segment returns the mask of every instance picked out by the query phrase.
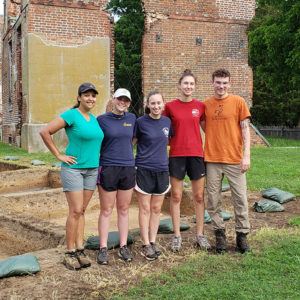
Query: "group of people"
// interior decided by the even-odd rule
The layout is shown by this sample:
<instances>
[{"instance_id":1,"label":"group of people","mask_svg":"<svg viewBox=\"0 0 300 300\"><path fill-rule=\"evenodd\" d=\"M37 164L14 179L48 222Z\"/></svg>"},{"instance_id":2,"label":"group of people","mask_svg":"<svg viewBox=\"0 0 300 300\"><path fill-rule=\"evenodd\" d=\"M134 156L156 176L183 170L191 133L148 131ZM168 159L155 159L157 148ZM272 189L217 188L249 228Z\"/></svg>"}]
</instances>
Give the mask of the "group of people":
<instances>
[{"instance_id":1,"label":"group of people","mask_svg":"<svg viewBox=\"0 0 300 300\"><path fill-rule=\"evenodd\" d=\"M182 240L180 233L180 207L185 176L190 178L196 217L196 244L202 250L211 250L211 246L204 232L205 204L204 200L205 178L207 194L207 209L210 215L216 238L216 250L219 254L227 250L225 230L221 208L221 190L223 178L225 174L231 187L236 223L236 249L242 253L250 251L246 236L250 230L246 192L246 184L245 173L250 166L250 143L249 122L250 114L244 99L228 93L230 85L230 73L224 69L218 69L212 75L213 96L204 102L193 99L197 79L189 69L183 72L178 82L178 88L182 97L165 104L161 92L153 91L148 94L145 105L145 115L137 119L134 114L127 112L131 102L131 95L128 90L121 88L115 91L112 101L112 110L95 118L90 111L95 105L98 92L92 83L82 83L78 90L77 104L54 120L41 130L40 135L51 152L62 162L61 171L62 186L67 198L69 213L66 224L66 251L63 262L68 269L77 270L92 265L84 251L83 243L85 218L84 213L97 185L100 202L100 213L98 223L100 247L96 261L102 265L108 264L109 260L107 246L111 214L116 202L120 247L118 254L124 261L132 261L132 255L127 245L129 222L129 207L134 189L139 205L139 222L142 241L141 254L148 260L156 260L162 253L156 242L162 204L166 193L171 189L170 208L174 230L170 250L174 252L180 251ZM65 154L61 154L52 139L52 134L65 127L69 142ZM205 133L205 144L203 149L200 126ZM137 144L136 157L133 149ZM167 149L168 143L170 147L169 155Z\"/></svg>"}]
</instances>

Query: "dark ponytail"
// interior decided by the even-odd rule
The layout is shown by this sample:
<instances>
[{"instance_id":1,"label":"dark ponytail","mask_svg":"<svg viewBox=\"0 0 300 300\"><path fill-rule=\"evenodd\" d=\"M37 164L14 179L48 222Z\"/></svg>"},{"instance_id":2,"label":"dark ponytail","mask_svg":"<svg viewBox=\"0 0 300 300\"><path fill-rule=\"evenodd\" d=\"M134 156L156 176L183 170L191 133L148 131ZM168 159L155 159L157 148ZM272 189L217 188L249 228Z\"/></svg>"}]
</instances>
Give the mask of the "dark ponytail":
<instances>
[{"instance_id":1,"label":"dark ponytail","mask_svg":"<svg viewBox=\"0 0 300 300\"><path fill-rule=\"evenodd\" d=\"M77 97L77 103L70 109L75 109L79 107L80 106L80 102ZM77 96L79 97L82 95L80 94Z\"/></svg>"},{"instance_id":2,"label":"dark ponytail","mask_svg":"<svg viewBox=\"0 0 300 300\"><path fill-rule=\"evenodd\" d=\"M195 75L194 75L190 69L185 69L182 74L178 82L180 84L182 82L183 78L187 77L185 76L190 76L194 78L195 82L196 83L197 83L197 79Z\"/></svg>"}]
</instances>

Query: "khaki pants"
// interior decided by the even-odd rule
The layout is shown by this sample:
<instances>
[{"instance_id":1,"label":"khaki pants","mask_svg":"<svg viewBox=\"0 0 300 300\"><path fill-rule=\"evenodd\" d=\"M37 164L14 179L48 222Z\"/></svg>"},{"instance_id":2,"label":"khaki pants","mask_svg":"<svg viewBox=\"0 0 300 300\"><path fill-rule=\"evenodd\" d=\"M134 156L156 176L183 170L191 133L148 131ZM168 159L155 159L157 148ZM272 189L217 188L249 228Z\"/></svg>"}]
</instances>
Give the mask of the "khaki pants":
<instances>
[{"instance_id":1,"label":"khaki pants","mask_svg":"<svg viewBox=\"0 0 300 300\"><path fill-rule=\"evenodd\" d=\"M245 173L241 173L240 165L219 163L206 163L207 173L207 192L208 198L207 205L207 209L212 221L213 230L220 229L225 229L225 225L222 216L222 202L221 204L222 196L221 197L222 189L222 182L224 175L226 175L231 189L232 201L234 207L235 219L236 224L235 228L237 232L249 233L250 229L250 225L248 215L248 204L246 192L247 190Z\"/></svg>"}]
</instances>

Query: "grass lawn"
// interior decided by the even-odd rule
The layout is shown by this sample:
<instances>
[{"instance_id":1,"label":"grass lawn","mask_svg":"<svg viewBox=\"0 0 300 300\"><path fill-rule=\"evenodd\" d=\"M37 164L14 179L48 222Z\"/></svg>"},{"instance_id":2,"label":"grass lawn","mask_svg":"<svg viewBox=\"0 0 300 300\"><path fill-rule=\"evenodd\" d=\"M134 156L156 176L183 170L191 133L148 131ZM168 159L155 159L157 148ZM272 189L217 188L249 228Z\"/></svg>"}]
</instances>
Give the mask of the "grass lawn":
<instances>
[{"instance_id":1,"label":"grass lawn","mask_svg":"<svg viewBox=\"0 0 300 300\"><path fill-rule=\"evenodd\" d=\"M251 148L251 167L247 172L247 186L249 190L263 190L272 187L276 187L294 194L300 197L300 148Z\"/></svg>"},{"instance_id":2,"label":"grass lawn","mask_svg":"<svg viewBox=\"0 0 300 300\"><path fill-rule=\"evenodd\" d=\"M219 255L197 254L191 260L179 265L171 270L142 280L140 284L136 287L131 288L127 294L112 297L112 299L238 299L300 299L300 258L299 254L300 240L300 228L291 229L271 230L263 227L256 235L255 238L256 249L251 253L244 255L237 254L233 256L225 255Z\"/></svg>"},{"instance_id":3,"label":"grass lawn","mask_svg":"<svg viewBox=\"0 0 300 300\"><path fill-rule=\"evenodd\" d=\"M272 147L300 147L300 140L291 139L287 139L282 137L277 137L265 136L265 137L269 143L270 143Z\"/></svg>"},{"instance_id":4,"label":"grass lawn","mask_svg":"<svg viewBox=\"0 0 300 300\"><path fill-rule=\"evenodd\" d=\"M58 162L58 160L54 157L52 153L48 152L44 152L28 153L26 150L12 146L10 146L6 143L0 142L0 158L3 158L2 159L6 156L17 156L19 157L19 161L15 161L17 163L27 163L31 161L32 160L40 160L46 163L50 164ZM13 163L14 161L8 161Z\"/></svg>"}]
</instances>

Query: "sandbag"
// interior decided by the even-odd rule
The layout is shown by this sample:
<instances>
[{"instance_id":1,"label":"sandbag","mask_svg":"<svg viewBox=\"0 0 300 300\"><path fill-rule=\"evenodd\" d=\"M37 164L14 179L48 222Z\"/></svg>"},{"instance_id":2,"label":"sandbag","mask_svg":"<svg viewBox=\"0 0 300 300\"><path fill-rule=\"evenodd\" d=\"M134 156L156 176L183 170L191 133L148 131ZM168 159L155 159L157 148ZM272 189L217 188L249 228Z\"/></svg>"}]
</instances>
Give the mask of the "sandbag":
<instances>
[{"instance_id":1,"label":"sandbag","mask_svg":"<svg viewBox=\"0 0 300 300\"><path fill-rule=\"evenodd\" d=\"M38 160L34 160L30 161L31 165L37 166L41 165L45 165L45 162Z\"/></svg>"},{"instance_id":2,"label":"sandbag","mask_svg":"<svg viewBox=\"0 0 300 300\"><path fill-rule=\"evenodd\" d=\"M108 250L117 248L120 246L120 242L119 233L117 232L109 232L108 237L108 242L107 247L108 245ZM100 246L100 243L99 236L93 236L88 238L84 246L86 249L95 250L99 250ZM128 232L127 245L129 245L135 242L135 240L131 234L129 233Z\"/></svg>"},{"instance_id":3,"label":"sandbag","mask_svg":"<svg viewBox=\"0 0 300 300\"><path fill-rule=\"evenodd\" d=\"M253 209L257 212L263 213L266 212L279 212L284 211L284 207L279 203L275 201L269 200L262 200L254 203Z\"/></svg>"},{"instance_id":4,"label":"sandbag","mask_svg":"<svg viewBox=\"0 0 300 300\"><path fill-rule=\"evenodd\" d=\"M164 234L174 233L173 225L172 223L172 219L170 218L162 220L161 220L159 225L158 232L159 233L166 233ZM189 225L182 222L180 222L180 231L184 231L189 229L190 227Z\"/></svg>"},{"instance_id":5,"label":"sandbag","mask_svg":"<svg viewBox=\"0 0 300 300\"><path fill-rule=\"evenodd\" d=\"M6 156L5 155L4 160L8 160L15 161L19 160L19 157L17 156Z\"/></svg>"},{"instance_id":6,"label":"sandbag","mask_svg":"<svg viewBox=\"0 0 300 300\"><path fill-rule=\"evenodd\" d=\"M225 211L222 211L222 216L223 220L230 220L228 219L232 218L232 214L229 213ZM211 223L211 218L207 210L205 210L204 223ZM195 215L193 218L193 222L196 223L196 218Z\"/></svg>"},{"instance_id":7,"label":"sandbag","mask_svg":"<svg viewBox=\"0 0 300 300\"><path fill-rule=\"evenodd\" d=\"M229 190L230 188L229 184L226 184L222 183L222 192Z\"/></svg>"},{"instance_id":8,"label":"sandbag","mask_svg":"<svg viewBox=\"0 0 300 300\"><path fill-rule=\"evenodd\" d=\"M61 162L55 162L57 163L53 163L52 166L53 167L61 167Z\"/></svg>"},{"instance_id":9,"label":"sandbag","mask_svg":"<svg viewBox=\"0 0 300 300\"><path fill-rule=\"evenodd\" d=\"M25 255L22 255L11 257L7 259L0 261L0 278L8 277L12 276L21 275L25 275L32 274L36 273L40 271L40 266L36 257L36 256L28 254L23 254Z\"/></svg>"},{"instance_id":10,"label":"sandbag","mask_svg":"<svg viewBox=\"0 0 300 300\"><path fill-rule=\"evenodd\" d=\"M222 216L223 220L230 220L228 219L232 218L232 214L229 213L225 211L222 211Z\"/></svg>"},{"instance_id":11,"label":"sandbag","mask_svg":"<svg viewBox=\"0 0 300 300\"><path fill-rule=\"evenodd\" d=\"M296 198L297 197L293 194L285 191L283 191L274 187L273 187L263 191L262 196L265 198L273 200L278 202L282 204L283 203L287 202Z\"/></svg>"}]
</instances>

